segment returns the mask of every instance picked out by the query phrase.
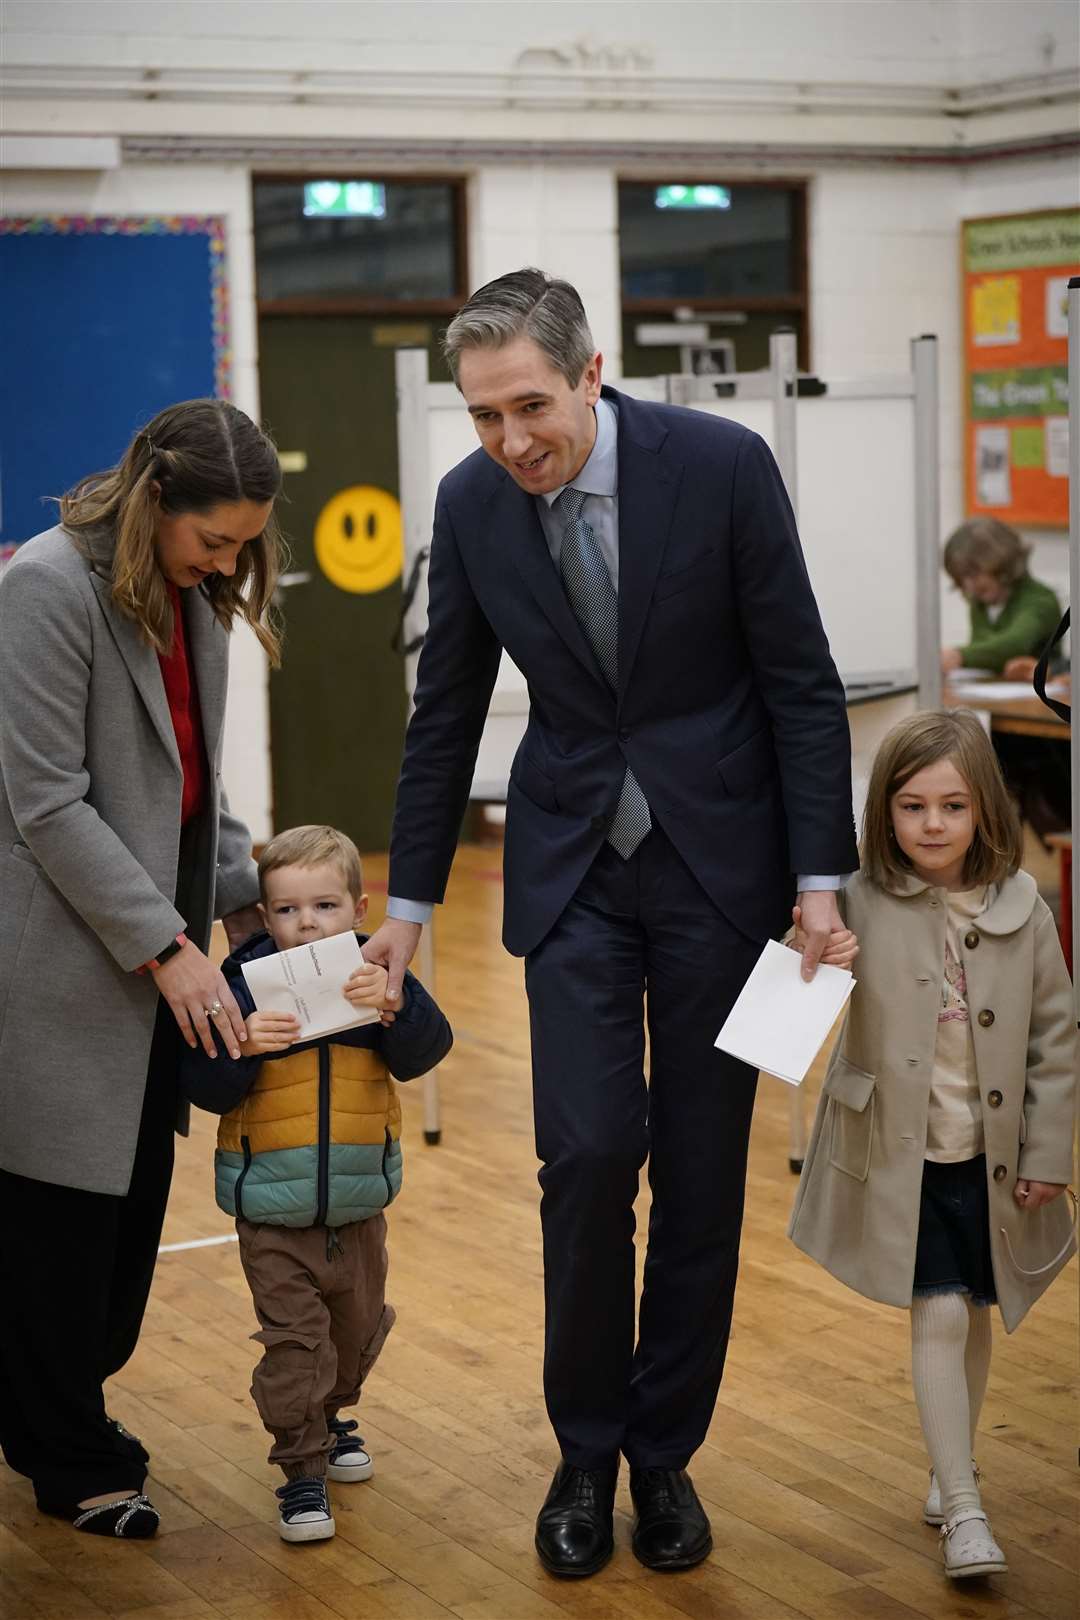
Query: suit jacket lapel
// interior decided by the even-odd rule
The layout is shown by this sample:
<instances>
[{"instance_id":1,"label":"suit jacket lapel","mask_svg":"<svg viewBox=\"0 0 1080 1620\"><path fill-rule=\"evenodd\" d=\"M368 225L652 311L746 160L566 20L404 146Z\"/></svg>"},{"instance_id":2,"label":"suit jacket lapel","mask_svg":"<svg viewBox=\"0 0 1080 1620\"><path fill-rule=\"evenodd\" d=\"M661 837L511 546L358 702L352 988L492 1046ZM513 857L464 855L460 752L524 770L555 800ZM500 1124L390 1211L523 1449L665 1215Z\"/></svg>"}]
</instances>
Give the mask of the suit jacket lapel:
<instances>
[{"instance_id":1,"label":"suit jacket lapel","mask_svg":"<svg viewBox=\"0 0 1080 1620\"><path fill-rule=\"evenodd\" d=\"M489 511L492 534L496 544L507 544L514 565L555 629L591 676L609 690L584 632L570 605L561 580L552 561L533 498L520 490L507 475L499 485L491 501Z\"/></svg>"},{"instance_id":2,"label":"suit jacket lapel","mask_svg":"<svg viewBox=\"0 0 1080 1620\"><path fill-rule=\"evenodd\" d=\"M91 575L93 587L101 604L104 616L119 651L149 713L159 737L178 773L182 768L157 653L144 639L138 625L118 610L112 600L110 579L94 571Z\"/></svg>"},{"instance_id":3,"label":"suit jacket lapel","mask_svg":"<svg viewBox=\"0 0 1080 1620\"><path fill-rule=\"evenodd\" d=\"M181 593L185 611L189 657L198 695L206 755L211 773L216 770L221 741L227 688L229 645L227 634L216 619L209 604L198 589L192 588Z\"/></svg>"},{"instance_id":4,"label":"suit jacket lapel","mask_svg":"<svg viewBox=\"0 0 1080 1620\"><path fill-rule=\"evenodd\" d=\"M618 485L619 544L619 694L623 697L633 668L656 580L661 566L682 477L683 466L664 457L663 448L667 430L648 419L635 402L619 394Z\"/></svg>"}]
</instances>

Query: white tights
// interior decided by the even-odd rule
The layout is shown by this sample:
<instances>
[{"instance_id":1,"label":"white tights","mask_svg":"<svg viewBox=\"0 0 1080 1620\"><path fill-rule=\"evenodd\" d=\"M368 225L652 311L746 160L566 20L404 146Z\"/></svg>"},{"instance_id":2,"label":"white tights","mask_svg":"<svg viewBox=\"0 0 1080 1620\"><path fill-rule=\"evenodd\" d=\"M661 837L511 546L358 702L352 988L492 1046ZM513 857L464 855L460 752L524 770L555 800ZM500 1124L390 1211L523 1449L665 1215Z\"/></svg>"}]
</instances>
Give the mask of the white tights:
<instances>
[{"instance_id":1,"label":"white tights","mask_svg":"<svg viewBox=\"0 0 1080 1620\"><path fill-rule=\"evenodd\" d=\"M971 1465L975 1431L987 1384L991 1349L990 1308L974 1305L960 1292L914 1297L911 1309L913 1386L925 1442L940 1490L943 1511L947 1520L963 1509L980 1508L980 1496Z\"/></svg>"}]
</instances>

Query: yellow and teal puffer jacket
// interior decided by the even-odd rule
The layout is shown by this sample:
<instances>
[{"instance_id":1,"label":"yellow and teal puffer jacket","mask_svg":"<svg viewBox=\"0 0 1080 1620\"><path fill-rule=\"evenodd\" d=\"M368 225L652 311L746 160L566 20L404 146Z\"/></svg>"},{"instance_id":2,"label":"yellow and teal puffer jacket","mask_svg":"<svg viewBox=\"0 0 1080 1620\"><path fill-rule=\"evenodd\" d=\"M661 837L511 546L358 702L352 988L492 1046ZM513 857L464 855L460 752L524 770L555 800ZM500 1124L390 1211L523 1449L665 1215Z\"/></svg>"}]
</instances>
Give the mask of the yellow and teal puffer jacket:
<instances>
[{"instance_id":1,"label":"yellow and teal puffer jacket","mask_svg":"<svg viewBox=\"0 0 1080 1620\"><path fill-rule=\"evenodd\" d=\"M288 1049L279 1055L231 1060L223 1051L212 1061L202 1051L185 1053L180 1080L189 1100L222 1114L215 1158L216 1200L222 1211L255 1223L335 1227L366 1219L384 1209L398 1193L402 1181L401 1110L393 1075L406 1081L432 1068L448 1052L453 1040L445 1017L414 976L407 974L403 1007L392 1025L370 1024ZM242 963L275 950L268 934L258 934L227 959L222 969L245 1017L255 1008L242 971Z\"/></svg>"}]
</instances>

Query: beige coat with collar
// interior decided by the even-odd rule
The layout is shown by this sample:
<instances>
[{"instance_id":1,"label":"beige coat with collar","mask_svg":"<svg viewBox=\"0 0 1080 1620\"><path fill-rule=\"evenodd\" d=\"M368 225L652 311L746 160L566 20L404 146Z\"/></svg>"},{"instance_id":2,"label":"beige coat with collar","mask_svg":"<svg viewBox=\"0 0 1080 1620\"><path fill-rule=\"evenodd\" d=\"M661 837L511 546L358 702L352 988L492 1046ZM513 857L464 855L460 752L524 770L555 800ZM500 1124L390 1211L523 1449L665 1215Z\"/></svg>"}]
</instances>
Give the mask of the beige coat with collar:
<instances>
[{"instance_id":1,"label":"beige coat with collar","mask_svg":"<svg viewBox=\"0 0 1080 1620\"><path fill-rule=\"evenodd\" d=\"M842 1281L871 1299L904 1307L911 1304L930 1088L945 948L945 893L910 877L902 893L887 893L857 874L842 897L847 923L859 936L858 979L835 1051L829 1064L789 1228L793 1242ZM1065 1195L1036 1212L1021 1211L1012 1194L1017 1177L1060 1183L1071 1181L1078 1055L1072 992L1052 917L1029 874L1020 873L1004 882L997 897L963 935L963 954L984 1123L994 1278L1004 1325L1011 1332L1075 1250L1071 1200Z\"/></svg>"},{"instance_id":2,"label":"beige coat with collar","mask_svg":"<svg viewBox=\"0 0 1080 1620\"><path fill-rule=\"evenodd\" d=\"M153 978L133 972L183 928L205 950L212 920L256 901L259 891L247 828L229 814L220 776L229 638L197 589L183 592L189 651L197 683L208 764L210 802L193 855L190 891L184 915L175 907L183 774L157 655L111 601L105 546L94 569L59 526L25 543L0 577L0 1168L23 1176L115 1195L126 1193L133 1163L158 998Z\"/></svg>"}]
</instances>

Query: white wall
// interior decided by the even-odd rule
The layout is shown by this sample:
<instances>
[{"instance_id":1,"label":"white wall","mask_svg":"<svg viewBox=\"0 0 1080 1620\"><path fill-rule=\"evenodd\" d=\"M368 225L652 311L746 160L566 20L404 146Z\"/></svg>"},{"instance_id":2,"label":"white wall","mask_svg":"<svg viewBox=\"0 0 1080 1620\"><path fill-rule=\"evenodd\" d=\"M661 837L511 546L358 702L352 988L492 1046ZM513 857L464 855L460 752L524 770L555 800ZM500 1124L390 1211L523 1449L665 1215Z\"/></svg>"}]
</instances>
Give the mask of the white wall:
<instances>
[{"instance_id":1,"label":"white wall","mask_svg":"<svg viewBox=\"0 0 1080 1620\"><path fill-rule=\"evenodd\" d=\"M621 372L621 346L616 173L611 167L589 167L536 163L481 167L472 174L468 191L470 285L475 288L511 269L534 264L575 284L589 313L592 332L611 376Z\"/></svg>"},{"instance_id":2,"label":"white wall","mask_svg":"<svg viewBox=\"0 0 1080 1620\"><path fill-rule=\"evenodd\" d=\"M7 172L3 175L2 208L8 214L56 213L114 215L164 213L218 215L225 217L229 288L234 403L257 419L259 411L254 275L249 174L243 166L137 165L99 173ZM234 809L247 821L256 840L265 840L271 833L271 808L267 666L259 644L245 626L231 638L230 695L226 721L224 778Z\"/></svg>"}]
</instances>

